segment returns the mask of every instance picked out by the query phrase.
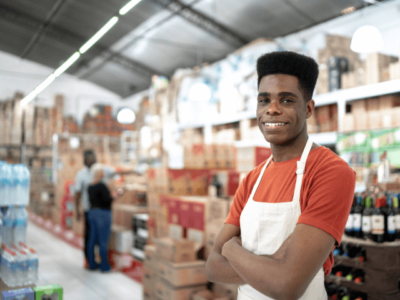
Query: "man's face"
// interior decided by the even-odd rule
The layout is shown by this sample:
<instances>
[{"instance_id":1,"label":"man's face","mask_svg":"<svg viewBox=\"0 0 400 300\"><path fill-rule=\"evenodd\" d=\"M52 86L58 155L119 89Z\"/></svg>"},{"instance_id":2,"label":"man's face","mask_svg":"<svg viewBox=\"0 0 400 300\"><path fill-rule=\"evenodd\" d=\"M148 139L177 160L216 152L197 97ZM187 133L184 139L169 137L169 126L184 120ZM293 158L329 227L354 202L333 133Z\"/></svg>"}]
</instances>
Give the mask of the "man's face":
<instances>
[{"instance_id":1,"label":"man's face","mask_svg":"<svg viewBox=\"0 0 400 300\"><path fill-rule=\"evenodd\" d=\"M95 155L90 155L86 157L85 161L85 165L89 168L94 164L96 163L96 159Z\"/></svg>"},{"instance_id":2,"label":"man's face","mask_svg":"<svg viewBox=\"0 0 400 300\"><path fill-rule=\"evenodd\" d=\"M314 109L314 100L306 102L302 92L299 88L299 83L297 77L283 74L274 74L263 77L260 82L257 108L257 119L259 127L266 140L272 144L282 146L290 143L307 130L306 123L306 119L310 117Z\"/></svg>"}]
</instances>

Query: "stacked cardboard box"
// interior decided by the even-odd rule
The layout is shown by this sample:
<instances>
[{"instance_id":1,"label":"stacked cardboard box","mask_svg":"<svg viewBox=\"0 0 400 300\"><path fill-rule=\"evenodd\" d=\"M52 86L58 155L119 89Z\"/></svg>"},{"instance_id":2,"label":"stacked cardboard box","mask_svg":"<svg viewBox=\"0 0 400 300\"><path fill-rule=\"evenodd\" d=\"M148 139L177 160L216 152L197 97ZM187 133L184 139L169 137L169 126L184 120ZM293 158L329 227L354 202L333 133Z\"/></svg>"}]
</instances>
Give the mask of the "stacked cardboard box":
<instances>
[{"instance_id":1,"label":"stacked cardboard box","mask_svg":"<svg viewBox=\"0 0 400 300\"><path fill-rule=\"evenodd\" d=\"M362 82L362 76L360 79L360 74L362 74L364 68L362 63L361 63L359 55L350 49L351 39L347 37L338 36L332 35L326 35L326 48L319 50L318 58L318 62L320 67L320 71L318 80L317 85L317 93L320 94L329 92L329 80L328 69L327 64L330 57L343 57L348 59L349 63L349 71L355 74L347 76L353 77L357 84ZM346 87L354 87L349 85L349 83L345 82ZM345 81L347 78L345 76Z\"/></svg>"},{"instance_id":2,"label":"stacked cardboard box","mask_svg":"<svg viewBox=\"0 0 400 300\"><path fill-rule=\"evenodd\" d=\"M50 169L40 168L34 168L30 170L31 175L30 188L30 198L29 209L34 213L46 219L50 219L52 216L52 211L55 205L55 199L54 186L51 181L51 176L52 172Z\"/></svg>"},{"instance_id":3,"label":"stacked cardboard box","mask_svg":"<svg viewBox=\"0 0 400 300\"><path fill-rule=\"evenodd\" d=\"M184 167L188 169L228 169L235 168L235 159L236 151L235 147L231 144L212 144L208 145L202 144L192 144L192 145L184 147Z\"/></svg>"},{"instance_id":4,"label":"stacked cardboard box","mask_svg":"<svg viewBox=\"0 0 400 300\"><path fill-rule=\"evenodd\" d=\"M372 53L367 55L366 62L366 77L365 75L366 80L365 84L373 84L385 81L390 80L390 76L388 71L391 63L397 62L398 58L396 57L386 55L378 53Z\"/></svg>"},{"instance_id":5,"label":"stacked cardboard box","mask_svg":"<svg viewBox=\"0 0 400 300\"><path fill-rule=\"evenodd\" d=\"M239 172L248 172L269 158L271 154L271 149L264 147L255 147L252 146L248 147L239 147L237 150L237 155L236 170Z\"/></svg>"},{"instance_id":6,"label":"stacked cardboard box","mask_svg":"<svg viewBox=\"0 0 400 300\"><path fill-rule=\"evenodd\" d=\"M199 291L205 290L208 282L205 273L205 261L197 259L195 242L183 239L179 240L174 240L170 238L163 238L159 239L154 239L155 246L145 246L145 252L143 286L143 295L144 299L171 300L189 300L191 295Z\"/></svg>"}]
</instances>

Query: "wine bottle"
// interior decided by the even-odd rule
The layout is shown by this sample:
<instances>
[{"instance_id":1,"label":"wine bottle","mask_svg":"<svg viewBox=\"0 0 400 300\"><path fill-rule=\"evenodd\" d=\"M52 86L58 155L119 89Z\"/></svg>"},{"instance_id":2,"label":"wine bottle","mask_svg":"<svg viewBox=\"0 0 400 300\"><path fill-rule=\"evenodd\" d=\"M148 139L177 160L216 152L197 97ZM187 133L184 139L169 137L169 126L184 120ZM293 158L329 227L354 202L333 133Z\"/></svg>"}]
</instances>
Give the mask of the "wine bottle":
<instances>
[{"instance_id":1,"label":"wine bottle","mask_svg":"<svg viewBox=\"0 0 400 300\"><path fill-rule=\"evenodd\" d=\"M396 233L396 238L399 239L400 239L400 213L399 204L399 200L397 196L394 196L393 199L393 209L395 213L395 217Z\"/></svg>"},{"instance_id":2,"label":"wine bottle","mask_svg":"<svg viewBox=\"0 0 400 300\"><path fill-rule=\"evenodd\" d=\"M362 224L363 238L367 240L368 239L372 239L371 230L372 232L372 214L373 210L371 207L371 198L369 197L367 197L365 203L366 206L363 212L362 220Z\"/></svg>"},{"instance_id":3,"label":"wine bottle","mask_svg":"<svg viewBox=\"0 0 400 300\"><path fill-rule=\"evenodd\" d=\"M387 221L386 226L387 230L386 235L386 240L390 242L394 241L396 238L396 215L393 209L392 208L392 198L393 197L389 196L387 198L387 207L386 216L387 214L386 223Z\"/></svg>"},{"instance_id":4,"label":"wine bottle","mask_svg":"<svg viewBox=\"0 0 400 300\"><path fill-rule=\"evenodd\" d=\"M360 262L365 262L366 260L366 249L363 247L361 247L357 253L356 256Z\"/></svg>"},{"instance_id":5,"label":"wine bottle","mask_svg":"<svg viewBox=\"0 0 400 300\"><path fill-rule=\"evenodd\" d=\"M362 238L363 233L362 230L362 214L363 210L361 202L362 201L362 197L360 196L357 197L356 206L354 207L353 216L353 236L357 238Z\"/></svg>"},{"instance_id":6,"label":"wine bottle","mask_svg":"<svg viewBox=\"0 0 400 300\"><path fill-rule=\"evenodd\" d=\"M350 300L350 293L348 288L341 286L338 289L338 299L341 300Z\"/></svg>"},{"instance_id":7,"label":"wine bottle","mask_svg":"<svg viewBox=\"0 0 400 300\"><path fill-rule=\"evenodd\" d=\"M371 230L373 242L374 241L378 243L383 243L385 240L385 235L384 237L385 231L385 220L384 215L381 210L382 204L382 198L377 198L375 208L372 214L372 232Z\"/></svg>"},{"instance_id":8,"label":"wine bottle","mask_svg":"<svg viewBox=\"0 0 400 300\"><path fill-rule=\"evenodd\" d=\"M354 202L351 208L347 222L345 226L345 234L348 236L353 236L353 225L354 217L353 219L354 209Z\"/></svg>"}]
</instances>

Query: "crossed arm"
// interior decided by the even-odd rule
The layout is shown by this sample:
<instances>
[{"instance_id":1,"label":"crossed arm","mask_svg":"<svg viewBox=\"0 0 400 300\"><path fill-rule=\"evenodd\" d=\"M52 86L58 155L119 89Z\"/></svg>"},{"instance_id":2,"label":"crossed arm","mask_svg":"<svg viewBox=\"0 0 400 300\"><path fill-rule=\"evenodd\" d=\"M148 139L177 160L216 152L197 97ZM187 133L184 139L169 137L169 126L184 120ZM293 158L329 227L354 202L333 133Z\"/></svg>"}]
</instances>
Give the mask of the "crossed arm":
<instances>
[{"instance_id":1,"label":"crossed arm","mask_svg":"<svg viewBox=\"0 0 400 300\"><path fill-rule=\"evenodd\" d=\"M260 292L272 298L280 300L286 300L297 299L301 297L314 277L323 265L334 245L335 241L333 237L327 233L315 227L303 224L298 224L291 235L273 255L256 255L241 246L240 236L240 228L234 225L229 224L225 224L219 234L206 264L206 271L208 279L213 282L243 284L248 284Z\"/></svg>"}]
</instances>

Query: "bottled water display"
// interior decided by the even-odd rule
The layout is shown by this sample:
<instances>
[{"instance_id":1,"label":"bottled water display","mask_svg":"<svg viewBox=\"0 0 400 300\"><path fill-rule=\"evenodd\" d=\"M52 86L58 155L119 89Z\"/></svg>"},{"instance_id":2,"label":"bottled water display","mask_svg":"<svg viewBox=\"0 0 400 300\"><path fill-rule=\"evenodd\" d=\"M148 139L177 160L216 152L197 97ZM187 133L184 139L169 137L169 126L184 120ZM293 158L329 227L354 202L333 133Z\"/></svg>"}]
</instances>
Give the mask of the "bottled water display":
<instances>
[{"instance_id":1,"label":"bottled water display","mask_svg":"<svg viewBox=\"0 0 400 300\"><path fill-rule=\"evenodd\" d=\"M15 247L11 249L5 246L3 246L1 261L1 266L0 270L2 281L10 287L15 287L24 285L35 284L38 280L38 258L35 251L31 248L19 248Z\"/></svg>"},{"instance_id":2,"label":"bottled water display","mask_svg":"<svg viewBox=\"0 0 400 300\"><path fill-rule=\"evenodd\" d=\"M0 244L2 246L0 254L0 276L4 283L11 287L34 284L38 281L38 258L36 253L33 249L26 247L26 235L28 218L28 214L24 206L29 204L30 184L30 173L27 167L23 164L11 165L4 162L0 162Z\"/></svg>"},{"instance_id":3,"label":"bottled water display","mask_svg":"<svg viewBox=\"0 0 400 300\"><path fill-rule=\"evenodd\" d=\"M29 195L30 177L30 173L27 167L23 164L11 165L4 162L0 162L0 206L13 205L29 205Z\"/></svg>"}]
</instances>

